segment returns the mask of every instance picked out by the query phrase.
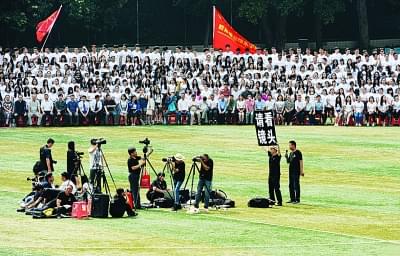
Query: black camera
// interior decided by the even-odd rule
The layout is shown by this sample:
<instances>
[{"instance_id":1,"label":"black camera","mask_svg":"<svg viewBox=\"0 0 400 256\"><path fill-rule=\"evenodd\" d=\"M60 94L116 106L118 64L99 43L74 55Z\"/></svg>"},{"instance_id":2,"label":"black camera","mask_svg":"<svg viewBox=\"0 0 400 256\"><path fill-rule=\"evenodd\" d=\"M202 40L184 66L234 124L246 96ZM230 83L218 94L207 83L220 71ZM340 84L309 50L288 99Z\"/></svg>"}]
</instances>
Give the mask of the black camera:
<instances>
[{"instance_id":1,"label":"black camera","mask_svg":"<svg viewBox=\"0 0 400 256\"><path fill-rule=\"evenodd\" d=\"M174 156L170 156L172 157L162 158L163 163L164 162L175 162L176 160Z\"/></svg>"},{"instance_id":2,"label":"black camera","mask_svg":"<svg viewBox=\"0 0 400 256\"><path fill-rule=\"evenodd\" d=\"M80 152L76 151L76 154L80 157L82 157L84 154L84 152ZM104 144L105 144L105 143L104 142Z\"/></svg>"},{"instance_id":3,"label":"black camera","mask_svg":"<svg viewBox=\"0 0 400 256\"><path fill-rule=\"evenodd\" d=\"M150 144L150 140L147 138L143 139L145 140L139 141L139 143L144 144L147 146Z\"/></svg>"},{"instance_id":4,"label":"black camera","mask_svg":"<svg viewBox=\"0 0 400 256\"><path fill-rule=\"evenodd\" d=\"M146 138L143 140L138 142L145 145L143 149L143 153L146 154L147 154L148 150L148 147L150 143L150 140L147 138Z\"/></svg>"},{"instance_id":5,"label":"black camera","mask_svg":"<svg viewBox=\"0 0 400 256\"><path fill-rule=\"evenodd\" d=\"M200 157L202 156L197 156L193 157L192 161L196 162L200 162L202 158Z\"/></svg>"},{"instance_id":6,"label":"black camera","mask_svg":"<svg viewBox=\"0 0 400 256\"><path fill-rule=\"evenodd\" d=\"M106 144L107 143L105 139L104 138L100 138L96 140L95 139L95 144L100 145Z\"/></svg>"}]
</instances>

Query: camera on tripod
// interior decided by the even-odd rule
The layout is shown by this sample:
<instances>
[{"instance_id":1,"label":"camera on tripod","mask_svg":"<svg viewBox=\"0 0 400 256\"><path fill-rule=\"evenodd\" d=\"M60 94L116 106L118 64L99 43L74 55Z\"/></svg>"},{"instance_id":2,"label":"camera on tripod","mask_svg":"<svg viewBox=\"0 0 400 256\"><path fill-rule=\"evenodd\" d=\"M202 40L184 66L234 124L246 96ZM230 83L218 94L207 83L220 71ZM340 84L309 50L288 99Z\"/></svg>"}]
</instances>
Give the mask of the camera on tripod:
<instances>
[{"instance_id":1,"label":"camera on tripod","mask_svg":"<svg viewBox=\"0 0 400 256\"><path fill-rule=\"evenodd\" d=\"M145 145L143 149L143 153L146 154L148 151L148 147L151 142L150 141L148 138L144 138L146 139L139 141L140 144L144 144Z\"/></svg>"},{"instance_id":2,"label":"camera on tripod","mask_svg":"<svg viewBox=\"0 0 400 256\"><path fill-rule=\"evenodd\" d=\"M45 177L46 173L42 171L37 174L38 175L34 174L37 176L31 177L27 177L26 180L31 182L33 188L37 184L45 181Z\"/></svg>"},{"instance_id":3,"label":"camera on tripod","mask_svg":"<svg viewBox=\"0 0 400 256\"><path fill-rule=\"evenodd\" d=\"M203 159L202 158L201 156L197 156L193 157L192 161L195 162L199 162Z\"/></svg>"},{"instance_id":4,"label":"camera on tripod","mask_svg":"<svg viewBox=\"0 0 400 256\"><path fill-rule=\"evenodd\" d=\"M75 157L73 159L74 162L79 162L82 158L84 154L84 152L75 151Z\"/></svg>"},{"instance_id":5,"label":"camera on tripod","mask_svg":"<svg viewBox=\"0 0 400 256\"><path fill-rule=\"evenodd\" d=\"M94 143L98 145L99 146L107 143L105 139L104 138L100 138L98 139L94 139Z\"/></svg>"},{"instance_id":6,"label":"camera on tripod","mask_svg":"<svg viewBox=\"0 0 400 256\"><path fill-rule=\"evenodd\" d=\"M171 157L162 158L162 161L165 162L175 162L176 160L174 156L169 156Z\"/></svg>"}]
</instances>

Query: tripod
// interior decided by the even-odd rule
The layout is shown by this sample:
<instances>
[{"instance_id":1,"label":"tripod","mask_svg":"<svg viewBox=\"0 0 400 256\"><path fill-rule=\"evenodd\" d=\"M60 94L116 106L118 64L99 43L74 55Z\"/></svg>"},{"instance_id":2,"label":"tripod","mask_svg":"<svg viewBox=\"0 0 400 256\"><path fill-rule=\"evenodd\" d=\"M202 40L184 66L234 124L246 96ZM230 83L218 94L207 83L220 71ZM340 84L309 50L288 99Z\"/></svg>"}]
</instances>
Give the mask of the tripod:
<instances>
[{"instance_id":1,"label":"tripod","mask_svg":"<svg viewBox=\"0 0 400 256\"><path fill-rule=\"evenodd\" d=\"M112 175L105 157L100 145L99 145L98 149L100 154L100 159L103 159L104 161L105 166L97 165L95 169L95 177L93 183L93 194L96 192L101 193L101 188L102 188L101 183L103 180L103 187L105 190L106 194L108 194L111 199L112 195L110 189L104 169L107 169L113 183L115 190L117 189L115 183L114 179Z\"/></svg>"},{"instance_id":2,"label":"tripod","mask_svg":"<svg viewBox=\"0 0 400 256\"><path fill-rule=\"evenodd\" d=\"M75 160L76 158L74 165L74 170L72 174L72 175L75 179L75 183L78 184L78 183L82 185L80 180L78 181L78 177L81 177L83 172L83 175L87 177L83 167L81 159L83 159L79 155L75 153L76 157ZM88 193L91 195L93 194L92 189L89 185L88 189Z\"/></svg>"},{"instance_id":3,"label":"tripod","mask_svg":"<svg viewBox=\"0 0 400 256\"><path fill-rule=\"evenodd\" d=\"M193 160L193 162L188 176L184 186L184 190L185 190L190 179L191 177L191 188L189 196L190 199L189 202L190 207L192 204L192 200L191 198L193 193L194 179L196 171L196 169L199 174L200 172L200 170L197 164L196 165L196 161ZM214 198L208 186L206 184L205 186L207 191L213 203L213 205L217 210L218 208L218 207L215 203Z\"/></svg>"},{"instance_id":4,"label":"tripod","mask_svg":"<svg viewBox=\"0 0 400 256\"><path fill-rule=\"evenodd\" d=\"M171 188L173 192L173 195L171 196L170 192L167 190L168 195L174 200L175 200L174 183L173 180L172 167L172 163L170 161L166 161L166 162L163 168L162 172L164 175L166 168L169 171L170 175Z\"/></svg>"}]
</instances>

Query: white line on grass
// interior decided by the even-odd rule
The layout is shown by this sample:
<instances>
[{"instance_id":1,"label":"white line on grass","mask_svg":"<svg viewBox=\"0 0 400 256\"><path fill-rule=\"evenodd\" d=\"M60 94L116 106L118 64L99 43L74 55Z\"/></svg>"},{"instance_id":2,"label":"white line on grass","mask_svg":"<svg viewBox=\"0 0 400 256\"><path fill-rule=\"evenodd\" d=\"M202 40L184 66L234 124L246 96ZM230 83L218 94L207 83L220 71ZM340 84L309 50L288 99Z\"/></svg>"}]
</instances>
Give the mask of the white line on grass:
<instances>
[{"instance_id":1,"label":"white line on grass","mask_svg":"<svg viewBox=\"0 0 400 256\"><path fill-rule=\"evenodd\" d=\"M301 230L317 232L335 235L361 239L365 239L377 242L386 243L390 243L398 245L400 245L400 241L394 240L387 240L369 237L356 235L342 233L330 231L316 229L300 227L288 225L283 225L258 221L249 220L230 217L220 216L214 215L210 215L210 216L221 219L238 221L251 223L254 224L259 224L286 228L297 229Z\"/></svg>"},{"instance_id":2,"label":"white line on grass","mask_svg":"<svg viewBox=\"0 0 400 256\"><path fill-rule=\"evenodd\" d=\"M302 244L288 245L248 245L238 246L234 245L230 246L190 246L186 247L182 246L155 246L157 247L151 246L148 247L144 246L129 246L107 247L83 247L85 246L79 247L58 247L61 249L185 249L183 250L190 249L241 249L270 248L293 247L307 247L324 246L347 245L377 244L382 243L387 241L365 241L361 242L357 242L353 243L347 242L323 243ZM11 248L16 249L43 249L43 247L37 246L16 246ZM0 246L0 248L10 248L9 246Z\"/></svg>"}]
</instances>

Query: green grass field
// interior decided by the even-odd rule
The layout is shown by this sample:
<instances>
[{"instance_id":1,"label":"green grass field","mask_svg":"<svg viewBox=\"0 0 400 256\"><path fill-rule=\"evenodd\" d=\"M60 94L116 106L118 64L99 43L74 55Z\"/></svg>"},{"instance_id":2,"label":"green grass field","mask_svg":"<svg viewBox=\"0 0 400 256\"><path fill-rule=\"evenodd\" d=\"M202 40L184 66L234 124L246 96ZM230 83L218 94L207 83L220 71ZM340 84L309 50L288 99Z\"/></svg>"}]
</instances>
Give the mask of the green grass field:
<instances>
[{"instance_id":1,"label":"green grass field","mask_svg":"<svg viewBox=\"0 0 400 256\"><path fill-rule=\"evenodd\" d=\"M281 208L263 209L247 208L247 201L254 196L266 196L267 165L265 152L256 143L254 127L224 126L188 127L120 127L0 129L0 255L237 255L400 255L400 177L399 142L400 128L295 127L277 127L278 140L285 149L288 140L295 139L304 156L305 176L302 180L302 203L298 205L285 205ZM215 160L214 188L223 189L237 203L237 208L226 210L212 210L207 214L189 215L184 210L177 213L159 209L141 210L137 218L76 220L72 219L46 219L36 220L15 211L19 200L29 191L30 185L25 178L31 175L32 164L37 160L39 148L50 136L57 140L53 150L53 157L60 162L56 165L56 175L66 168L66 144L70 139L77 142L77 150L86 152L91 137L105 137L108 143L103 148L118 187L128 187L126 162L128 145L142 148L137 142L146 137L150 139L155 150L151 158L153 165L158 169L162 168L161 158L179 152L185 155L189 161L193 156L206 152ZM284 199L288 201L287 164L282 160L281 187ZM84 163L87 170L88 161L86 153Z\"/></svg>"}]
</instances>

